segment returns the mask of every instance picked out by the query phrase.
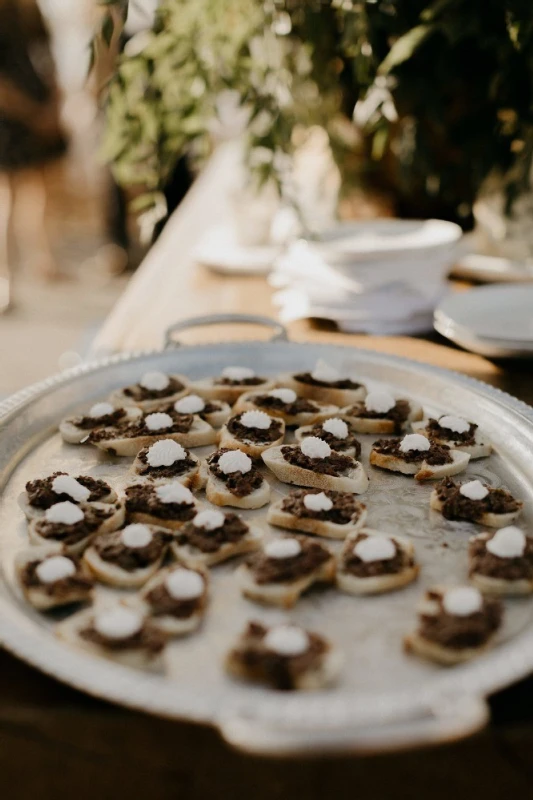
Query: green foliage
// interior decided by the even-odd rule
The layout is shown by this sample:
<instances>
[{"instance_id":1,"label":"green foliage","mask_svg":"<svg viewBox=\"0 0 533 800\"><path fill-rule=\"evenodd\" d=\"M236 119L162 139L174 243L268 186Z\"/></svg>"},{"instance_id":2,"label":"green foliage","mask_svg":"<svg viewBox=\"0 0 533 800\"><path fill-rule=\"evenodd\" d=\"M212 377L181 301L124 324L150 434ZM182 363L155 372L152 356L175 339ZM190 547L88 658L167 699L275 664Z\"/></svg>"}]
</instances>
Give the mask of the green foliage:
<instances>
[{"instance_id":1,"label":"green foliage","mask_svg":"<svg viewBox=\"0 0 533 800\"><path fill-rule=\"evenodd\" d=\"M370 156L377 161L393 154L399 194L419 193L467 213L482 181L495 167L508 175L509 203L526 186L533 152L533 16L531 0L260 0L163 0L153 31L138 35L120 58L107 91L104 151L120 184L141 186L147 191L144 208L160 203L160 191L181 154L200 159L209 152L214 122L221 112L221 97L233 98L235 115L248 115L247 154L251 172L258 182L274 178L283 192L296 131L318 123L328 131L337 158L349 144L340 135L339 119L355 120L371 139ZM99 40L110 41L116 20L125 19L127 0L107 0Z\"/></svg>"}]
</instances>

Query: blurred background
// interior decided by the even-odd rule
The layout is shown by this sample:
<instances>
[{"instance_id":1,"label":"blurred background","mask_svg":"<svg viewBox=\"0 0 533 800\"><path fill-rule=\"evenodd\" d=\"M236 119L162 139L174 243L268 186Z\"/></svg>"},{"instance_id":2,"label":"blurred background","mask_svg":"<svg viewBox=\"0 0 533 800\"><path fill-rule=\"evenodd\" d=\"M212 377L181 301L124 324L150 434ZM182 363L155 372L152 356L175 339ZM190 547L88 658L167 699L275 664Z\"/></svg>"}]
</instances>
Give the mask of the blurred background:
<instances>
[{"instance_id":1,"label":"blurred background","mask_svg":"<svg viewBox=\"0 0 533 800\"><path fill-rule=\"evenodd\" d=\"M532 281L533 21L530 2L515 0L306 0L8 0L0 2L0 396L84 359L98 330L198 175L225 175L226 193L194 246L195 261L227 278L268 273L277 311L285 322L303 318L323 319L347 332L421 335L432 330L433 312L446 291L446 274L481 280ZM407 224L406 220L434 220L431 224Z\"/></svg>"}]
</instances>

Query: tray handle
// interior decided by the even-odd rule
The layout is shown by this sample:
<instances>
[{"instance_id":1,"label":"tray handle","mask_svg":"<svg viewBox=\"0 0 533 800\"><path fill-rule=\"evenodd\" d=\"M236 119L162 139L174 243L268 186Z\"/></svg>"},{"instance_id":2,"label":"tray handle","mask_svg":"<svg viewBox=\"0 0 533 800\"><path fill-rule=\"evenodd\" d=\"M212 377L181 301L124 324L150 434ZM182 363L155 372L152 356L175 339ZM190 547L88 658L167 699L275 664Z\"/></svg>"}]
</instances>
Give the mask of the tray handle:
<instances>
[{"instance_id":1,"label":"tray handle","mask_svg":"<svg viewBox=\"0 0 533 800\"><path fill-rule=\"evenodd\" d=\"M165 332L164 343L165 349L179 347L181 343L174 338L175 334L191 328L223 324L254 324L272 328L274 331L270 341L287 341L288 337L286 328L280 323L274 319L266 316L250 314L224 313L192 317L178 322L168 327Z\"/></svg>"},{"instance_id":2,"label":"tray handle","mask_svg":"<svg viewBox=\"0 0 533 800\"><path fill-rule=\"evenodd\" d=\"M468 696L448 697L441 702L410 718L393 719L386 722L353 723L345 726L317 728L300 726L278 726L261 720L239 717L230 717L219 721L219 729L224 739L235 748L253 754L274 757L339 754L345 753L366 754L399 751L424 746L442 744L465 738L482 729L489 720L488 706L483 698Z\"/></svg>"}]
</instances>

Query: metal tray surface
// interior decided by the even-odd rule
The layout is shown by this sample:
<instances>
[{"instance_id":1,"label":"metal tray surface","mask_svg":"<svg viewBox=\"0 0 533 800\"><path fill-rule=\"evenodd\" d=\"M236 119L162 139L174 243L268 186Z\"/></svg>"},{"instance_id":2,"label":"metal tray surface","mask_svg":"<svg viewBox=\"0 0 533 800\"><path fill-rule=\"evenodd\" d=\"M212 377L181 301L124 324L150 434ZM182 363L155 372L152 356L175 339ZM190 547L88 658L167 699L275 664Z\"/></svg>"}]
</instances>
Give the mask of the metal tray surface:
<instances>
[{"instance_id":1,"label":"metal tray surface","mask_svg":"<svg viewBox=\"0 0 533 800\"><path fill-rule=\"evenodd\" d=\"M417 486L413 479L378 470L368 465L369 446L375 437L363 435L363 462L371 478L369 492L362 497L369 510L368 525L413 539L421 569L420 580L403 590L382 596L357 598L329 588L310 592L289 612L264 608L241 598L233 577L235 562L212 569L211 603L201 632L169 645L166 675L145 674L87 654L58 640L53 630L61 616L44 616L27 606L14 579L13 561L16 551L28 545L25 524L16 499L27 480L60 469L109 479L118 490L125 484L130 459L111 459L95 449L63 445L55 427L61 418L105 396L113 389L136 381L147 368L182 373L193 379L218 374L226 365L241 364L268 375L312 367L319 356L373 386L385 386L422 401L426 413L456 413L476 420L495 442L496 454L469 464L467 475L510 490L526 501L522 524L530 527L533 510L533 410L516 399L466 377L404 359L338 346L264 341L181 347L146 354L121 356L78 367L21 392L0 406L1 433L0 470L2 501L0 505L0 641L11 652L56 678L100 697L157 714L215 725L231 743L250 751L283 754L305 751L380 750L455 738L480 727L488 718L483 697L533 670L533 599L505 600L505 622L496 647L472 663L446 668L431 665L402 652L402 636L415 624L415 606L425 587L440 581L460 582L466 580L468 537L479 528L472 524L447 522L429 510L430 485ZM236 682L224 675L222 658L247 620L257 618L269 623L287 618L331 637L345 652L345 667L337 687L310 694L281 693ZM263 510L243 513L246 518L255 518L267 530ZM290 489L269 476L275 496ZM112 590L98 588L99 598ZM334 550L343 544L330 542Z\"/></svg>"}]
</instances>

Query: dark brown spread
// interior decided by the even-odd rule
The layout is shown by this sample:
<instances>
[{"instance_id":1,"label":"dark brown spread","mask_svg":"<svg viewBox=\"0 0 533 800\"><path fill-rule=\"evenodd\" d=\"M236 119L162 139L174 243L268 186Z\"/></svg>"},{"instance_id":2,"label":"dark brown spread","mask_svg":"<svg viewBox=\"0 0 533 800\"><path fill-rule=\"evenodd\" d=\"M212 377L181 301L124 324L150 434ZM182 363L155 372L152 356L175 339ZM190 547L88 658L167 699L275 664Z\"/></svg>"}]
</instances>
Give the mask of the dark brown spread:
<instances>
[{"instance_id":1,"label":"dark brown spread","mask_svg":"<svg viewBox=\"0 0 533 800\"><path fill-rule=\"evenodd\" d=\"M309 641L309 648L303 653L296 656L285 656L267 649L264 644L264 639L269 629L257 622L250 622L243 636L238 644L229 655L229 660L238 664L242 668L249 679L264 682L280 690L291 690L295 688L298 679L305 671L316 669L319 665L325 653L329 650L329 646L325 639L313 633L306 631Z\"/></svg>"},{"instance_id":2,"label":"dark brown spread","mask_svg":"<svg viewBox=\"0 0 533 800\"><path fill-rule=\"evenodd\" d=\"M214 529L208 529L196 526L190 522L185 525L178 533L176 537L179 545L187 545L197 549L204 553L212 553L217 552L224 544L234 544L240 542L244 536L248 534L250 528L236 514L229 512L224 514L224 522L222 526Z\"/></svg>"},{"instance_id":3,"label":"dark brown spread","mask_svg":"<svg viewBox=\"0 0 533 800\"><path fill-rule=\"evenodd\" d=\"M285 403L279 398L267 394L263 395L255 395L250 399L255 405L263 409L269 409L280 412L288 416L296 416L305 413L315 413L319 410L316 404L304 398L297 398L293 403Z\"/></svg>"},{"instance_id":4,"label":"dark brown spread","mask_svg":"<svg viewBox=\"0 0 533 800\"><path fill-rule=\"evenodd\" d=\"M56 493L52 488L53 481L57 476L68 475L64 472L56 472L47 478L34 480L27 483L25 488L28 496L28 501L32 507L46 510L54 504L67 501L76 502L68 493ZM87 502L96 502L100 500L111 492L111 487L104 481L81 475L75 478L79 483L91 492L88 498Z\"/></svg>"},{"instance_id":5,"label":"dark brown spread","mask_svg":"<svg viewBox=\"0 0 533 800\"><path fill-rule=\"evenodd\" d=\"M324 493L333 503L333 507L329 510L314 511L307 508L303 501L305 496L311 494L318 494L321 490L312 491L300 489L290 493L282 502L282 511L301 518L306 518L324 521L342 525L354 522L358 519L365 507L362 503L358 502L352 494L325 489Z\"/></svg>"},{"instance_id":6,"label":"dark brown spread","mask_svg":"<svg viewBox=\"0 0 533 800\"><path fill-rule=\"evenodd\" d=\"M139 631L132 635L121 639L110 638L106 637L97 631L92 623L87 626L79 631L80 637L95 644L110 650L120 651L129 650L143 650L148 651L151 655L155 655L162 651L166 641L165 635L146 622Z\"/></svg>"},{"instance_id":7,"label":"dark brown spread","mask_svg":"<svg viewBox=\"0 0 533 800\"><path fill-rule=\"evenodd\" d=\"M194 420L193 415L180 414L173 409L165 412L172 418L172 425L161 429L153 430L148 427L145 422L146 418L150 414L146 414L127 423L117 425L113 428L106 428L98 429L89 434L88 442L93 443L115 439L130 438L135 438L143 436L158 437L160 438L175 433L187 433L192 427ZM160 412L149 412L151 414Z\"/></svg>"},{"instance_id":8,"label":"dark brown spread","mask_svg":"<svg viewBox=\"0 0 533 800\"><path fill-rule=\"evenodd\" d=\"M399 573L403 570L414 566L414 558L410 555L391 537L396 547L396 552L393 558L366 562L360 558L353 552L356 545L369 537L365 533L360 533L352 540L350 540L349 549L343 551L342 558L342 570L360 578L366 578L384 575L390 575Z\"/></svg>"},{"instance_id":9,"label":"dark brown spread","mask_svg":"<svg viewBox=\"0 0 533 800\"><path fill-rule=\"evenodd\" d=\"M467 431L460 433L448 428L441 426L437 420L430 418L426 427L426 433L429 439L442 439L467 446L475 444L475 433L478 427L475 423L469 423L469 428Z\"/></svg>"},{"instance_id":10,"label":"dark brown spread","mask_svg":"<svg viewBox=\"0 0 533 800\"><path fill-rule=\"evenodd\" d=\"M305 455L299 447L295 446L283 446L281 450L283 456L285 460L292 465L317 473L331 476L338 477L346 473L355 466L354 460L350 457L342 455L334 451L326 458L312 458Z\"/></svg>"},{"instance_id":11,"label":"dark brown spread","mask_svg":"<svg viewBox=\"0 0 533 800\"><path fill-rule=\"evenodd\" d=\"M503 558L493 554L487 550L486 545L488 541L493 538L494 534L477 537L470 541L469 550L470 563L469 570L469 576L476 574L507 581L527 580L531 581L533 577L533 539L526 537L526 546L523 555L518 557Z\"/></svg>"},{"instance_id":12,"label":"dark brown spread","mask_svg":"<svg viewBox=\"0 0 533 800\"><path fill-rule=\"evenodd\" d=\"M118 506L110 504L105 508L84 507L84 518L78 522L71 525L62 523L48 522L44 519L40 519L35 523L36 531L43 538L58 541L68 546L75 545L92 534L111 516L117 511Z\"/></svg>"},{"instance_id":13,"label":"dark brown spread","mask_svg":"<svg viewBox=\"0 0 533 800\"><path fill-rule=\"evenodd\" d=\"M522 503L516 500L510 493L503 489L489 488L489 494L481 500L473 500L460 493L460 485L456 484L451 478L446 478L437 484L435 488L437 496L442 505L442 513L445 518L451 520L462 520L477 521L486 513L502 514L513 513L517 511L522 507Z\"/></svg>"},{"instance_id":14,"label":"dark brown spread","mask_svg":"<svg viewBox=\"0 0 533 800\"><path fill-rule=\"evenodd\" d=\"M247 473L240 472L224 473L219 466L219 460L223 453L228 452L228 448L222 448L208 457L207 462L210 472L218 479L223 481L229 492L239 497L243 497L250 494L261 486L264 480L261 474L253 465Z\"/></svg>"},{"instance_id":15,"label":"dark brown spread","mask_svg":"<svg viewBox=\"0 0 533 800\"><path fill-rule=\"evenodd\" d=\"M162 502L158 497L156 491L156 487L150 484L136 484L126 488L126 510L128 514L137 513L147 514L159 519L166 520L175 520L184 522L192 519L196 513L196 509L194 503L188 503Z\"/></svg>"},{"instance_id":16,"label":"dark brown spread","mask_svg":"<svg viewBox=\"0 0 533 800\"><path fill-rule=\"evenodd\" d=\"M237 439L242 441L246 440L258 444L265 444L273 442L279 439L282 435L282 424L280 420L275 419L271 419L270 427L266 429L244 426L240 420L242 414L231 418L227 424L227 428L231 435Z\"/></svg>"},{"instance_id":17,"label":"dark brown spread","mask_svg":"<svg viewBox=\"0 0 533 800\"><path fill-rule=\"evenodd\" d=\"M158 390L148 389L138 384L127 387L123 390L125 396L132 398L136 402L140 402L150 400L162 399L181 392L185 388L182 383L172 376L168 376L169 380L168 384L164 389Z\"/></svg>"},{"instance_id":18,"label":"dark brown spread","mask_svg":"<svg viewBox=\"0 0 533 800\"><path fill-rule=\"evenodd\" d=\"M186 458L177 460L168 466L159 466L153 467L148 463L147 456L149 448L144 448L138 453L137 457L139 464L136 470L140 475L158 478L172 478L181 476L198 466L198 463L192 459L190 452L186 450Z\"/></svg>"},{"instance_id":19,"label":"dark brown spread","mask_svg":"<svg viewBox=\"0 0 533 800\"><path fill-rule=\"evenodd\" d=\"M124 570L129 572L149 566L160 559L173 537L171 532L160 531L153 531L152 540L144 547L127 547L121 540L122 531L118 531L97 537L92 545L102 560L112 563Z\"/></svg>"},{"instance_id":20,"label":"dark brown spread","mask_svg":"<svg viewBox=\"0 0 533 800\"><path fill-rule=\"evenodd\" d=\"M325 381L314 378L310 372L294 374L294 380L298 381L305 384L320 387L332 388L348 390L357 390L363 385L348 378L342 379L335 381Z\"/></svg>"},{"instance_id":21,"label":"dark brown spread","mask_svg":"<svg viewBox=\"0 0 533 800\"><path fill-rule=\"evenodd\" d=\"M444 647L456 650L480 647L484 645L500 626L502 618L502 609L499 601L484 597L482 609L467 616L458 616L449 614L445 611L442 601L442 593L435 591L427 591L426 596L427 600L436 601L439 607L439 612L435 615L420 613L418 633L422 638Z\"/></svg>"},{"instance_id":22,"label":"dark brown spread","mask_svg":"<svg viewBox=\"0 0 533 800\"><path fill-rule=\"evenodd\" d=\"M301 546L301 550L297 555L286 558L272 558L262 551L255 553L247 559L246 564L253 574L254 580L259 584L280 583L291 582L309 576L331 558L331 553L319 543L298 537L290 537L297 538Z\"/></svg>"},{"instance_id":23,"label":"dark brown spread","mask_svg":"<svg viewBox=\"0 0 533 800\"><path fill-rule=\"evenodd\" d=\"M150 612L154 617L169 615L181 619L185 619L196 613L202 612L206 605L206 596L205 592L200 596L190 599L176 599L169 593L163 580L144 596L150 606Z\"/></svg>"},{"instance_id":24,"label":"dark brown spread","mask_svg":"<svg viewBox=\"0 0 533 800\"><path fill-rule=\"evenodd\" d=\"M208 416L218 412L222 409L222 404L215 401L206 401L202 411L194 414L194 416L198 416L205 420L206 420ZM169 413L173 412L182 416L187 416L188 414L184 412L178 412L174 407L174 403L156 408L160 411L164 413Z\"/></svg>"},{"instance_id":25,"label":"dark brown spread","mask_svg":"<svg viewBox=\"0 0 533 800\"><path fill-rule=\"evenodd\" d=\"M397 400L395 406L386 412L380 412L368 410L363 402L355 404L346 411L346 416L360 417L365 419L384 420L392 421L394 424L394 429L396 433L401 433L405 422L408 418L411 411L411 407L409 401L405 400Z\"/></svg>"},{"instance_id":26,"label":"dark brown spread","mask_svg":"<svg viewBox=\"0 0 533 800\"><path fill-rule=\"evenodd\" d=\"M71 557L77 571L72 575L49 583L43 582L39 579L37 572L37 567L42 563L42 559L40 559L26 563L21 573L21 581L28 588L38 588L46 593L46 594L59 600L67 598L74 593L86 592L88 593L93 586L94 582L91 577L82 570L79 559Z\"/></svg>"},{"instance_id":27,"label":"dark brown spread","mask_svg":"<svg viewBox=\"0 0 533 800\"><path fill-rule=\"evenodd\" d=\"M448 464L453 462L451 451L449 446L432 442L430 446L429 450L410 450L404 453L400 448L401 440L393 440L381 439L373 443L373 449L381 454L395 457L407 463L413 463L424 462L432 466Z\"/></svg>"},{"instance_id":28,"label":"dark brown spread","mask_svg":"<svg viewBox=\"0 0 533 800\"><path fill-rule=\"evenodd\" d=\"M303 433L303 437L313 436L327 442L334 451L342 452L354 447L355 452L355 458L358 459L361 453L361 444L350 432L345 439L338 438L330 432L323 429L323 423L319 423L314 425L312 429Z\"/></svg>"},{"instance_id":29,"label":"dark brown spread","mask_svg":"<svg viewBox=\"0 0 533 800\"><path fill-rule=\"evenodd\" d=\"M125 409L119 408L107 414L102 415L98 417L84 416L78 416L69 420L73 425L81 429L90 430L103 427L117 425L125 417L127 413Z\"/></svg>"},{"instance_id":30,"label":"dark brown spread","mask_svg":"<svg viewBox=\"0 0 533 800\"><path fill-rule=\"evenodd\" d=\"M232 379L228 377L221 376L213 380L215 385L230 386L238 387L239 386L256 386L267 382L266 378L257 376L241 379Z\"/></svg>"}]
</instances>

